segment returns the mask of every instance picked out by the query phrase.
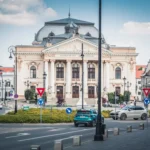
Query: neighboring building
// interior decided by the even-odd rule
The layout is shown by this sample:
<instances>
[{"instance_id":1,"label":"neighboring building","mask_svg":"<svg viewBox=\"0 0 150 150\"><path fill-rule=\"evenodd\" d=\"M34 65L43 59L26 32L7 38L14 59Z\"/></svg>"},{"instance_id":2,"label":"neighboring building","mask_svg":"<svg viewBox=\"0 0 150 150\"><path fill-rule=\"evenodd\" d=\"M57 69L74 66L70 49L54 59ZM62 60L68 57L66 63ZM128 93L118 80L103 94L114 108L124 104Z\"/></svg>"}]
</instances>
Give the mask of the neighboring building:
<instances>
[{"instance_id":1,"label":"neighboring building","mask_svg":"<svg viewBox=\"0 0 150 150\"><path fill-rule=\"evenodd\" d=\"M68 18L47 22L45 24L37 33L34 40L33 45L20 45L16 46L17 66L17 88L18 94L20 99L24 98L24 91L27 87L27 83L32 88L43 87L43 76L44 70L47 74L46 81L46 90L48 93L48 101L52 100L51 103L56 104L56 99L58 95L65 98L67 104L76 105L76 104L81 96L82 80L82 60L81 56L82 46L83 43L84 57L84 98L87 104L95 104L95 99L97 96L98 74L98 29L94 25L94 23L84 21L71 18L70 19L70 15ZM120 47L108 45L102 35L102 84L102 97L107 97L107 92L113 92L118 89L123 95L124 89L124 84L123 77L125 76L128 81L132 83L130 91L134 97L135 95L135 84L136 57L137 55L135 47Z\"/></svg>"},{"instance_id":2,"label":"neighboring building","mask_svg":"<svg viewBox=\"0 0 150 150\"><path fill-rule=\"evenodd\" d=\"M145 88L150 88L150 59L146 67L144 72L141 77L141 83L142 87L141 85L142 89ZM142 100L143 100L145 96L144 95L143 90L142 92Z\"/></svg>"},{"instance_id":3,"label":"neighboring building","mask_svg":"<svg viewBox=\"0 0 150 150\"><path fill-rule=\"evenodd\" d=\"M10 99L13 97L11 96L10 95L10 91L13 91L12 95L13 93L14 95L14 68L12 67L1 67L0 65L0 98L1 100L7 98L5 99ZM2 81L3 79L3 83Z\"/></svg>"},{"instance_id":4,"label":"neighboring building","mask_svg":"<svg viewBox=\"0 0 150 150\"><path fill-rule=\"evenodd\" d=\"M136 65L136 99L140 101L142 100L141 94L142 96L142 90L141 77L145 70L146 66L147 65Z\"/></svg>"}]
</instances>

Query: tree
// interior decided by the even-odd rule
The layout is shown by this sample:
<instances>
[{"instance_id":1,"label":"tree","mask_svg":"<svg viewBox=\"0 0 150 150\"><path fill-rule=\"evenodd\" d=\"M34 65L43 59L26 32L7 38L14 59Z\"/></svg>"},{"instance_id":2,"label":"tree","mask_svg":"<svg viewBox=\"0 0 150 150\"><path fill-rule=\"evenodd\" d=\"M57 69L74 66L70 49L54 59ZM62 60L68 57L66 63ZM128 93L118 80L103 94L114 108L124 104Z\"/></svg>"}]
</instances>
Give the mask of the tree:
<instances>
[{"instance_id":1,"label":"tree","mask_svg":"<svg viewBox=\"0 0 150 150\"><path fill-rule=\"evenodd\" d=\"M131 92L127 91L125 91L124 94L124 101L128 102L130 99Z\"/></svg>"},{"instance_id":2,"label":"tree","mask_svg":"<svg viewBox=\"0 0 150 150\"><path fill-rule=\"evenodd\" d=\"M29 89L25 90L24 96L26 100L34 100L35 98L35 91L32 89Z\"/></svg>"},{"instance_id":3,"label":"tree","mask_svg":"<svg viewBox=\"0 0 150 150\"><path fill-rule=\"evenodd\" d=\"M108 95L108 99L110 103L115 104L115 93L113 92L106 94ZM116 100L117 105L119 103L120 103L124 102L123 101L124 96L120 94L119 96L118 94L118 98L120 99Z\"/></svg>"}]
</instances>

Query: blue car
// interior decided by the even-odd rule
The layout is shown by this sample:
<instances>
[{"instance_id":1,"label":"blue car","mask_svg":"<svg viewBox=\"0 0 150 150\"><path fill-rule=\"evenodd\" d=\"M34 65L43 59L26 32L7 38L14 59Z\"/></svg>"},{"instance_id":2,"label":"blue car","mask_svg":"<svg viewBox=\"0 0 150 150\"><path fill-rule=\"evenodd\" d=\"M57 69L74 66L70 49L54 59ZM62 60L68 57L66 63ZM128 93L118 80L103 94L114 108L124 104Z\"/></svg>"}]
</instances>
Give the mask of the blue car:
<instances>
[{"instance_id":1,"label":"blue car","mask_svg":"<svg viewBox=\"0 0 150 150\"><path fill-rule=\"evenodd\" d=\"M93 126L92 127L96 125L97 117L97 111L93 109L88 110L84 109L80 109L82 110L78 110L76 116L74 118L74 126L77 127L78 127L79 124L84 124L86 126L91 125L89 126ZM104 123L104 118L102 115L101 119L102 117L102 123Z\"/></svg>"}]
</instances>

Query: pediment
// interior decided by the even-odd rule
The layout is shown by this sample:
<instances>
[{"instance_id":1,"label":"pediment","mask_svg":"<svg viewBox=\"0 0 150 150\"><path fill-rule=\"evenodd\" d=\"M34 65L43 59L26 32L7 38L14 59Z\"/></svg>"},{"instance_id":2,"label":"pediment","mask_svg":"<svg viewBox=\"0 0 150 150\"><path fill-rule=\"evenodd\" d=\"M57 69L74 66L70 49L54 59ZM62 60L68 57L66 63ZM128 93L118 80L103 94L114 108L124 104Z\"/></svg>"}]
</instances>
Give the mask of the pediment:
<instances>
[{"instance_id":1,"label":"pediment","mask_svg":"<svg viewBox=\"0 0 150 150\"><path fill-rule=\"evenodd\" d=\"M98 47L97 45L87 40L83 39L79 37L75 37L70 39L69 39L59 43L51 46L51 47L48 48L43 50L42 52L45 53L59 53L63 52L68 53L81 53L82 47L82 42L83 44L84 53L97 53L98 51L97 52Z\"/></svg>"}]
</instances>

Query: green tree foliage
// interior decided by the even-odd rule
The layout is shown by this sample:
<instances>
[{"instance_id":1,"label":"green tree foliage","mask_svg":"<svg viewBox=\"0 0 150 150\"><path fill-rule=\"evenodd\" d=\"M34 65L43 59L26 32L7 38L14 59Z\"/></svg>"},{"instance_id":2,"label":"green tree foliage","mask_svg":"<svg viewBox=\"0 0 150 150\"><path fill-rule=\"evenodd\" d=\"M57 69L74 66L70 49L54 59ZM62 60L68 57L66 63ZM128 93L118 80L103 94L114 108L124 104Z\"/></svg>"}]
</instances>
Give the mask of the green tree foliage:
<instances>
[{"instance_id":1,"label":"green tree foliage","mask_svg":"<svg viewBox=\"0 0 150 150\"><path fill-rule=\"evenodd\" d=\"M26 100L34 100L35 98L35 91L32 89L27 89L26 91L25 89L24 96Z\"/></svg>"},{"instance_id":2,"label":"green tree foliage","mask_svg":"<svg viewBox=\"0 0 150 150\"><path fill-rule=\"evenodd\" d=\"M108 100L110 103L115 104L115 96L114 92L110 92L112 93L108 93ZM124 95L121 95L121 94L117 97L120 99L116 100L117 105L119 103L122 103L124 100Z\"/></svg>"},{"instance_id":3,"label":"green tree foliage","mask_svg":"<svg viewBox=\"0 0 150 150\"><path fill-rule=\"evenodd\" d=\"M124 101L128 102L130 99L131 92L127 91L125 91L124 96Z\"/></svg>"}]
</instances>

